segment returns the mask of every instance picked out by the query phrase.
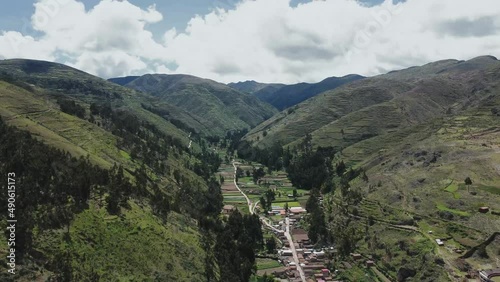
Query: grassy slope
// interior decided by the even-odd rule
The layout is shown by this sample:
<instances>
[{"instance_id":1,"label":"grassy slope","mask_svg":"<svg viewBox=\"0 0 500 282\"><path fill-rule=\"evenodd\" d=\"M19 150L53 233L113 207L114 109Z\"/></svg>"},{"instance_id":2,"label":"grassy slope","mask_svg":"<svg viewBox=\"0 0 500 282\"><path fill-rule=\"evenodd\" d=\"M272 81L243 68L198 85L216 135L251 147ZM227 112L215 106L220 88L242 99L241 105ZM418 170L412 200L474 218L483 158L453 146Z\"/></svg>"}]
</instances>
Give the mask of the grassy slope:
<instances>
[{"instance_id":1,"label":"grassy slope","mask_svg":"<svg viewBox=\"0 0 500 282\"><path fill-rule=\"evenodd\" d=\"M203 265L200 256L203 252L200 246L196 224L181 215L171 214L167 224L162 223L159 219L153 216L150 210L132 203L130 210L125 210L122 217L109 216L106 210L93 203L89 209L77 215L73 222L70 230L71 242L64 242L62 232L48 231L38 235L35 243L36 248L50 257L57 252L69 249L75 254L72 259L72 266L75 272L85 274L93 268L102 281L110 281L118 279L125 281L153 281L154 277L174 281L202 281Z\"/></svg>"},{"instance_id":2,"label":"grassy slope","mask_svg":"<svg viewBox=\"0 0 500 282\"><path fill-rule=\"evenodd\" d=\"M472 101L471 106L425 123L368 139L345 148L342 153L342 158L357 166L368 168L369 183L359 183L355 185L365 191L368 199L402 209L425 217L418 223L421 228L427 226L426 230L440 230L436 236L430 239L451 237L447 244L448 248L436 250L439 255L444 258L449 272L462 276L463 272L458 271L457 259L460 255L453 252L453 248L467 249L480 243L492 233L500 229L500 217L490 214L482 214L477 211L480 206L488 206L495 210L500 209L499 201L500 183L500 150L498 146L500 142L500 117L492 114L491 108L500 106L500 88L494 83L481 92L481 98ZM474 268L478 269L491 267L491 262L499 258L497 249L490 252L490 259L480 259L476 255L466 260ZM477 195L471 195L464 184L464 180L469 175L474 181L471 191L477 191ZM453 217L451 221L443 221L438 212L449 212ZM435 152L441 155L435 163L426 164ZM500 72L500 67L488 70L496 78ZM416 156L424 151L428 152L427 157ZM452 222L459 226L456 231ZM381 214L382 219L388 216Z\"/></svg>"},{"instance_id":3,"label":"grassy slope","mask_svg":"<svg viewBox=\"0 0 500 282\"><path fill-rule=\"evenodd\" d=\"M426 232L438 230L438 236L428 236L431 241L437 238L450 238L446 248L436 249L435 253L445 259L447 272L463 276L463 272L458 271L456 248L467 249L480 243L493 232L500 229L500 217L490 214L482 214L477 211L480 206L488 206L495 210L500 210L500 146L500 116L493 115L492 108L500 108L500 62L487 57L481 57L467 62L445 61L429 64L421 68L414 68L353 83L331 92L322 94L299 105L298 109L289 114L283 112L253 130L245 137L261 147L280 140L283 144L295 145L307 132L312 134L314 144L324 146L334 146L342 150L338 157L353 166L366 168L369 182L357 181L350 184L362 190L368 200L360 206L361 213L395 223L406 218L422 218L417 225ZM490 259L479 259L476 255L466 260L475 268L488 268L498 257L498 249L490 252ZM476 195L470 194L463 182L468 175L474 180L470 191L477 191ZM451 220L439 216L440 212L451 213ZM369 101L369 97L378 97L379 101ZM267 130L267 138L262 136L263 130ZM436 161L431 160L436 152Z\"/></svg>"},{"instance_id":4,"label":"grassy slope","mask_svg":"<svg viewBox=\"0 0 500 282\"><path fill-rule=\"evenodd\" d=\"M253 94L258 97L259 97L257 93L265 92L270 91L276 91L280 88L285 86L285 84L273 83L261 83L254 81L245 81L243 82L232 83L226 84L230 87L239 91L246 93Z\"/></svg>"},{"instance_id":5,"label":"grassy slope","mask_svg":"<svg viewBox=\"0 0 500 282\"><path fill-rule=\"evenodd\" d=\"M0 72L5 72L13 75L18 78L41 87L38 92L40 94L54 94L54 93L66 95L87 104L98 101L111 100L114 107L123 107L132 110L146 120L152 122L156 125L165 133L171 136L179 138L188 143L187 133L180 130L172 124L162 119L158 116L141 108L141 103L149 104L151 97L142 93L129 89L88 74L76 69L68 67L63 65L40 61L12 59L14 60L5 60L0 62ZM67 89L61 88L57 83L62 80L65 80L82 84L90 88L83 93L76 89ZM115 93L123 98L121 99L112 99ZM106 97L102 92L107 93L110 97Z\"/></svg>"},{"instance_id":6,"label":"grassy slope","mask_svg":"<svg viewBox=\"0 0 500 282\"><path fill-rule=\"evenodd\" d=\"M203 127L197 126L199 130L207 134L223 134L228 130L254 127L261 122L273 115L276 111L272 106L260 101L251 95L242 93L227 86L213 81L185 75L146 75L127 84L128 87L151 93L155 96L159 97L159 101L165 101L182 109L190 113L191 116L204 126Z\"/></svg>"},{"instance_id":7,"label":"grassy slope","mask_svg":"<svg viewBox=\"0 0 500 282\"><path fill-rule=\"evenodd\" d=\"M281 110L288 108L328 90L332 90L343 85L344 84L364 78L358 75L348 75L343 77L329 77L320 82L311 84L307 83L302 83L284 86L274 92L254 93L260 99L269 103L278 109Z\"/></svg>"},{"instance_id":8,"label":"grassy slope","mask_svg":"<svg viewBox=\"0 0 500 282\"><path fill-rule=\"evenodd\" d=\"M84 259L94 261L95 269L105 281L120 280L136 280L144 281L158 274L163 280L182 281L201 281L203 251L199 246L199 236L195 222L179 214L171 213L167 224L163 223L151 214L148 204L131 202L131 209L122 211L123 218L115 218L108 215L103 203L99 200L94 200L90 203L90 209L76 216L71 226L71 243L62 243L62 231L55 230L51 233L36 234L35 239L37 249L49 257L59 250L70 250L77 255L72 258L74 268L80 273L89 273L89 263L84 263ZM120 138L91 123L61 112L50 94L55 90L35 87L35 91L31 92L19 87L2 81L0 85L0 115L9 124L28 131L48 145L70 152L73 156L84 156L89 155L92 162L104 168L109 168L115 163L122 164L125 168L133 170L139 164L129 158L130 153L119 150L116 145ZM51 65L52 70L38 74L30 74L31 78L36 77L51 80L62 78L82 79L96 83L95 89L108 88L112 91L119 91L123 98L118 106L133 112L142 119L154 123L163 132L185 140L187 146L186 134L161 118L146 111L140 107L141 98L136 92L113 85L75 70L57 65ZM192 178L196 178L195 174L183 168L184 157L172 158L168 159L170 167L179 169ZM98 97L76 93L67 93L88 109L88 103ZM3 61L0 65L0 69L8 69L15 72L24 61ZM47 276L30 266L26 265L24 269L41 277ZM173 182L171 177L161 178L162 186ZM34 277L23 277L28 282ZM28 75L18 72L20 78ZM6 244L2 235L0 244Z\"/></svg>"},{"instance_id":9,"label":"grassy slope","mask_svg":"<svg viewBox=\"0 0 500 282\"><path fill-rule=\"evenodd\" d=\"M445 114L449 108L462 109L471 100L480 99L478 90L491 83L494 76L485 77L489 69L498 65L498 61L485 57L481 57L465 62L450 60L433 63L420 67L416 67L350 83L334 90L325 92L300 104L294 109L282 112L255 128L245 138L261 146L267 146L274 142L280 142L284 145L289 144L303 137L308 133L312 134L318 145L325 145L324 143L340 143L326 140L333 137L339 142L341 130L348 131L357 127L363 127L360 132L366 132L366 128L370 127L371 133L381 133L394 130L398 127L410 126L427 121ZM355 132L351 136L347 136L350 142L340 142L343 147L361 141L360 134ZM267 137L263 138L263 131L267 131ZM323 138L326 142L316 141Z\"/></svg>"},{"instance_id":10,"label":"grassy slope","mask_svg":"<svg viewBox=\"0 0 500 282\"><path fill-rule=\"evenodd\" d=\"M293 142L309 133L322 128L350 113L364 109L370 106L389 101L399 92L410 88L404 83L386 80L365 79L339 88L330 92L323 93L298 105L298 107L291 112L285 111L278 114L261 124L250 132L246 137L247 140L253 141L260 145L266 146L279 141L283 144L288 144ZM263 131L267 132L266 138L263 138Z\"/></svg>"}]
</instances>

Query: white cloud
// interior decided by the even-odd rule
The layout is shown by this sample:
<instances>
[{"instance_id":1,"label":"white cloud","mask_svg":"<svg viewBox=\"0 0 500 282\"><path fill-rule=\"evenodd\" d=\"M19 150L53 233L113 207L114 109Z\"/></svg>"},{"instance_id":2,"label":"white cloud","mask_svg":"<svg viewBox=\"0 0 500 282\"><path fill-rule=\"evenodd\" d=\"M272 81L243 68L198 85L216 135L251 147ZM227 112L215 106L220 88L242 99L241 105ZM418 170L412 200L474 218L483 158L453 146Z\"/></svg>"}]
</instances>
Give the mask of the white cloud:
<instances>
[{"instance_id":1,"label":"white cloud","mask_svg":"<svg viewBox=\"0 0 500 282\"><path fill-rule=\"evenodd\" d=\"M379 6L367 7L350 0L314 1L292 8L287 0L243 1L235 10L214 12L204 17L193 18L186 31L169 40L169 54L179 65L179 71L226 81L249 79L290 82L303 81L317 81L328 76L355 73L373 75L395 69L447 58L465 59L484 54L500 55L500 4L495 0L447 0L437 2L433 0L411 0L395 5L389 0ZM479 22L462 36L457 36L464 25ZM452 30L457 21L463 25L458 30ZM474 31L483 36L479 37L474 36ZM447 31L443 26L452 28ZM481 32L485 28L488 32Z\"/></svg>"},{"instance_id":2,"label":"white cloud","mask_svg":"<svg viewBox=\"0 0 500 282\"><path fill-rule=\"evenodd\" d=\"M378 6L368 7L351 0L312 1L292 8L289 0L244 0L230 10L218 9L206 15L193 17L184 31L172 29L165 32L161 41L156 41L147 29L148 25L167 21L154 7L140 8L126 1L104 0L89 10L80 2L73 0L41 0L36 3L32 21L33 28L43 35L35 38L15 32L3 32L0 36L0 58L22 57L52 60L62 54L70 60L62 62L104 77L143 73L149 71L187 73L226 82L250 79L268 82L318 81L328 76L352 73L372 75L391 70L448 58L465 59L487 54L500 56L500 5L497 0L410 0L396 5L389 0Z\"/></svg>"},{"instance_id":3,"label":"white cloud","mask_svg":"<svg viewBox=\"0 0 500 282\"><path fill-rule=\"evenodd\" d=\"M113 77L126 76L138 70L146 70L148 66L139 57L131 55L123 51L117 50L105 51L96 53L92 52L85 52L78 56L76 63L70 65L86 71L90 73L98 74L99 76L108 78Z\"/></svg>"},{"instance_id":4,"label":"white cloud","mask_svg":"<svg viewBox=\"0 0 500 282\"><path fill-rule=\"evenodd\" d=\"M162 15L152 6L146 9L142 9L126 1L104 0L91 9L87 11L82 3L74 0L42 0L35 3L35 11L31 19L33 29L42 33L41 37L36 39L32 37L9 33L0 37L0 45L4 41L13 41L23 48L0 49L0 56L5 58L18 57L53 60L59 52L71 60L61 62L100 76L106 77L145 72L149 70L146 62L152 60L164 60L166 50L164 46L153 39L153 34L146 29L146 25L156 23L163 19Z\"/></svg>"},{"instance_id":5,"label":"white cloud","mask_svg":"<svg viewBox=\"0 0 500 282\"><path fill-rule=\"evenodd\" d=\"M48 42L43 40L37 40L30 36L25 36L19 32L13 31L2 31L0 37L0 58L28 58L44 60L54 60L54 56L52 54L54 51L53 45Z\"/></svg>"}]
</instances>

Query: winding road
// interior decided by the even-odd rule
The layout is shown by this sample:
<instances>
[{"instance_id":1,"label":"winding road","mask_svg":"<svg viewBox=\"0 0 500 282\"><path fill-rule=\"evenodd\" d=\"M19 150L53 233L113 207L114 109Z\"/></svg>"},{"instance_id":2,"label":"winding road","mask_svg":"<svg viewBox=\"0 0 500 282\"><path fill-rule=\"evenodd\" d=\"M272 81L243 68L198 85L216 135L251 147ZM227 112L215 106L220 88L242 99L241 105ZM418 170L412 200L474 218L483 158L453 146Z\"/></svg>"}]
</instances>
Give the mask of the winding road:
<instances>
[{"instance_id":1,"label":"winding road","mask_svg":"<svg viewBox=\"0 0 500 282\"><path fill-rule=\"evenodd\" d=\"M288 240L295 264L299 273L302 282L306 282L305 274L300 264L298 257L292 237L290 231L290 222L288 217L286 217L286 225L285 236ZM252 202L249 198L240 188L237 183L236 178L237 166L235 161L233 160L232 164L234 168L234 177L233 181L235 186L239 192L243 195L247 202L248 207L250 214L255 214L255 209L259 202L252 204ZM268 219L264 217L259 215L260 221L266 226L272 230L276 232L280 232L282 230L277 229L270 223Z\"/></svg>"}]
</instances>

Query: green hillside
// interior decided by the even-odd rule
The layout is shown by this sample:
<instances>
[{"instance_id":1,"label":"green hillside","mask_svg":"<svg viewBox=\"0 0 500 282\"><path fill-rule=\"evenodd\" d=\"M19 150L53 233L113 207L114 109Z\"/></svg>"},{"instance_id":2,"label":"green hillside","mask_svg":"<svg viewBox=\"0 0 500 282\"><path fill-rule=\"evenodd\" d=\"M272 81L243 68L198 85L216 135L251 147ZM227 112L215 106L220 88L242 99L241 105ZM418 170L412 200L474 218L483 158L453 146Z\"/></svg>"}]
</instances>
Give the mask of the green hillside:
<instances>
[{"instance_id":1,"label":"green hillside","mask_svg":"<svg viewBox=\"0 0 500 282\"><path fill-rule=\"evenodd\" d=\"M451 60L437 62L420 67L415 67L353 82L331 91L325 92L277 115L261 124L250 132L245 138L257 145L269 145L277 141L283 145L290 144L311 133L316 144L333 143L337 146L344 147L371 137L405 127L422 123L471 106L487 96L481 90L495 83L495 67L498 67L498 61L489 57L480 57L466 62ZM331 142L334 137L336 142Z\"/></svg>"},{"instance_id":2,"label":"green hillside","mask_svg":"<svg viewBox=\"0 0 500 282\"><path fill-rule=\"evenodd\" d=\"M214 81L186 75L171 75L149 74L138 78L126 84L125 86L151 94L157 98L157 107L161 108L167 103L183 110L194 120L199 124L189 123L197 131L206 135L221 135L226 133L226 131L254 127L263 121L275 114L276 110L271 106L259 100L252 95L240 92L225 85Z\"/></svg>"},{"instance_id":3,"label":"green hillside","mask_svg":"<svg viewBox=\"0 0 500 282\"><path fill-rule=\"evenodd\" d=\"M278 109L281 110L294 106L325 91L332 90L347 83L359 80L364 78L363 76L355 75L347 75L343 77L329 77L317 83L301 83L290 85L286 85L282 87L273 89L275 91L269 91L274 88L269 87L264 88L254 93L255 96L264 101L272 105Z\"/></svg>"},{"instance_id":4,"label":"green hillside","mask_svg":"<svg viewBox=\"0 0 500 282\"><path fill-rule=\"evenodd\" d=\"M258 97L257 93L274 90L273 93L282 87L286 86L285 84L273 83L261 83L254 81L241 81L243 82L232 83L226 84L230 87L234 89L238 90L242 92L256 95Z\"/></svg>"},{"instance_id":5,"label":"green hillside","mask_svg":"<svg viewBox=\"0 0 500 282\"><path fill-rule=\"evenodd\" d=\"M0 60L0 111L2 135L2 144L0 169L3 175L13 170L17 174L18 188L18 257L17 274L14 278L7 273L6 265L2 264L2 281L29 281L51 279L60 281L205 281L207 257L212 253L210 245L203 247L204 236L197 222L214 213L218 215L220 208L210 206L218 193L209 189L214 168L207 162L211 159L200 145L194 151L189 149L188 132L175 126L166 119L144 108L151 97L60 64L26 60ZM2 209L7 210L6 193L2 193ZM2 228L6 227L5 213L2 213ZM216 263L209 268L213 273L217 273ZM8 245L3 235L0 244ZM7 255L2 247L1 256Z\"/></svg>"},{"instance_id":6,"label":"green hillside","mask_svg":"<svg viewBox=\"0 0 500 282\"><path fill-rule=\"evenodd\" d=\"M500 166L500 68L500 62L493 57L485 56L466 61L446 60L357 81L319 95L275 116L252 130L244 139L259 148L274 151L276 143L285 147L300 148L307 144L306 134L310 134L313 146L331 147L336 153L332 161L333 168L343 161L350 170L346 173L350 182L334 182L332 186L337 188L333 195L324 195L330 204L340 201L339 195L351 191L360 191L363 201L348 208L350 212L360 217L357 221L362 227L369 218L380 223L365 229L358 226L360 236L355 245L357 251L375 256L383 269L395 277L402 264L416 271L415 277L404 281L433 281L427 272L418 272L426 262L406 264L397 261L402 257L404 262L415 256L392 237L377 236L381 226L389 225L393 228L406 228L412 231L399 240L415 243L425 237L428 243L434 243L434 239L446 239L445 247L432 247L432 254L440 258L437 269L447 272L449 277L464 278L468 271L490 268L500 257L497 243L487 244L485 240L500 229ZM493 212L479 213L479 207L487 207ZM391 251L404 253L389 257L385 254ZM351 178L356 173L364 173L363 177ZM466 185L465 180L469 176L473 185ZM464 250L470 250L469 255L463 255ZM400 244L399 248L391 248L395 244ZM369 241L376 237L378 242ZM440 281L448 280L441 276Z\"/></svg>"}]
</instances>

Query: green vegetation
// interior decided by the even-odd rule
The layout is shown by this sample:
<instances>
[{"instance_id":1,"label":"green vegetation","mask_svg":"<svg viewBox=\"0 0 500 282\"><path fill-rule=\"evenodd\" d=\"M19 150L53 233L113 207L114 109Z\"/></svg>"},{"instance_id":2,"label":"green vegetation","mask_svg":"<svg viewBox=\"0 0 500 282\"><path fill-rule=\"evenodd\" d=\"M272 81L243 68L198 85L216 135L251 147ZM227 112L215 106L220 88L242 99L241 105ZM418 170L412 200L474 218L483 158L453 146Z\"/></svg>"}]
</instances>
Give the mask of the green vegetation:
<instances>
[{"instance_id":1,"label":"green vegetation","mask_svg":"<svg viewBox=\"0 0 500 282\"><path fill-rule=\"evenodd\" d=\"M251 93L263 101L268 103L280 110L288 108L328 90L334 89L343 85L363 78L362 76L356 75L349 75L342 77L329 77L320 82L311 84L307 83L300 83L292 85L269 84L269 85L249 81L245 82L232 84L228 85L230 86L248 93Z\"/></svg>"},{"instance_id":2,"label":"green vegetation","mask_svg":"<svg viewBox=\"0 0 500 282\"><path fill-rule=\"evenodd\" d=\"M257 259L257 270L263 270L268 269L281 267L282 266L278 261L270 259Z\"/></svg>"},{"instance_id":3,"label":"green vegetation","mask_svg":"<svg viewBox=\"0 0 500 282\"><path fill-rule=\"evenodd\" d=\"M459 190L459 185L455 183L451 182L444 190L451 193L455 199L460 199L460 194L456 192Z\"/></svg>"},{"instance_id":4,"label":"green vegetation","mask_svg":"<svg viewBox=\"0 0 500 282\"><path fill-rule=\"evenodd\" d=\"M1 169L3 174L15 171L17 187L16 216L18 220L16 244L17 255L21 263L31 261L32 254L37 253L38 257L47 261L46 269L58 279L79 281L97 279L110 280L119 279L150 279L154 276L181 280L186 274L182 270L188 262L194 266L202 264L195 256L185 261L173 259L172 255L198 245L192 243L198 241L197 227L179 215L170 214L169 205L164 205L151 211L139 208L137 203L145 204L151 201L153 208L160 195L149 194L145 185L135 186L125 177L122 167L116 167L108 171L92 165L87 158L73 158L69 154L50 147L30 137L30 134L7 126L0 120L2 163ZM172 245L168 244L169 237L180 241L180 249L172 249ZM187 223L182 225L183 230L174 237L172 233L174 226L179 227L181 220ZM170 261L170 273L160 262ZM6 209L6 195L2 195L2 208ZM154 250L158 257L144 256ZM201 273L191 274L191 278L196 280ZM110 214L120 214L121 218L110 216Z\"/></svg>"},{"instance_id":5,"label":"green vegetation","mask_svg":"<svg viewBox=\"0 0 500 282\"><path fill-rule=\"evenodd\" d=\"M483 268L499 257L497 241L486 246L484 240L500 229L498 172L500 135L497 127L500 104L500 63L489 56L468 61L444 61L357 81L318 95L265 121L276 111L253 97L212 81L181 75L148 75L124 80L130 88L125 88L62 65L30 60L5 60L0 63L0 169L4 175L13 170L19 175L18 243L20 280L130 281L272 281L272 277L257 277L255 271L276 267L276 260L256 260L256 252L273 254L277 242L263 236L258 216L249 214L246 199L231 187L233 169L230 163L236 156L243 159L235 176L254 203L260 201L260 210L269 210L274 205L285 207L305 206L308 212L300 223L316 247L336 245L335 262L342 280L370 280L446 281L450 277L464 277L467 270ZM223 202L237 206L237 211L221 216ZM363 264L369 256L375 261L375 268L367 269ZM363 261L352 261L351 252L361 252ZM262 85L247 85L252 92L267 89ZM476 250L472 256L460 257L469 248ZM445 246L437 247L436 239L443 239ZM6 202L3 194L1 200L4 210ZM7 244L3 236L0 244Z\"/></svg>"},{"instance_id":6,"label":"green vegetation","mask_svg":"<svg viewBox=\"0 0 500 282\"><path fill-rule=\"evenodd\" d=\"M272 206L278 206L283 208L286 204L287 204L289 208L295 207L299 207L301 206L299 202L293 201L285 201L281 202L274 202L273 201Z\"/></svg>"},{"instance_id":7,"label":"green vegetation","mask_svg":"<svg viewBox=\"0 0 500 282\"><path fill-rule=\"evenodd\" d=\"M156 74L140 76L124 85L127 87L152 94L157 102L155 107L146 108L168 119L179 127L189 127L193 130L206 136L223 135L228 131L254 127L276 113L275 109L251 95L237 91L223 84L208 80L186 75L165 75ZM173 106L189 114L189 119L171 117L169 108Z\"/></svg>"},{"instance_id":8,"label":"green vegetation","mask_svg":"<svg viewBox=\"0 0 500 282\"><path fill-rule=\"evenodd\" d=\"M216 258L218 262L220 271L220 281L237 281L244 282L249 280L254 271L255 259L255 255L254 251L263 247L263 237L261 224L257 215L241 215L238 211L234 211L230 215L222 230L218 234L214 250Z\"/></svg>"},{"instance_id":9,"label":"green vegetation","mask_svg":"<svg viewBox=\"0 0 500 282\"><path fill-rule=\"evenodd\" d=\"M412 269L417 271L414 281L447 280L445 273L461 278L467 272L458 259L463 251L478 244L500 228L500 222L495 214L478 212L480 207L488 207L494 211L499 209L498 150L500 139L496 125L499 121L496 109L500 107L500 62L492 57L481 57L466 61L446 60L361 80L318 95L301 103L289 111L280 113L251 130L243 139L242 149L253 153L243 156L253 156L272 169L286 168L295 156L309 142L312 153L319 148L332 148L330 159L331 168L325 185L312 184L312 189L319 189L323 198L323 211L326 223L333 222L327 229L332 231L340 252L345 255L354 250L371 255L373 251L360 249L367 232L379 224L390 226L394 229L415 230L421 237L409 243L423 249L435 244L435 239L448 239L441 251L433 249L431 261L437 260L439 266L433 274L428 260L410 259L411 255L402 253L394 256L413 261ZM408 269L398 269L407 262L393 260L384 265L376 262L394 280L399 275L414 273ZM465 260L474 270L487 267L485 259L474 256ZM379 238L380 244L392 248L392 241L397 234L389 234ZM320 222L321 216L310 216L307 228L314 230L315 218ZM348 201L363 198L359 203ZM317 160L313 163L321 167L321 162ZM358 193L349 195L352 190Z\"/></svg>"},{"instance_id":10,"label":"green vegetation","mask_svg":"<svg viewBox=\"0 0 500 282\"><path fill-rule=\"evenodd\" d=\"M478 189L489 192L489 193L497 195L500 195L500 187L488 186L483 185L479 185L478 188Z\"/></svg>"},{"instance_id":11,"label":"green vegetation","mask_svg":"<svg viewBox=\"0 0 500 282\"><path fill-rule=\"evenodd\" d=\"M436 206L438 210L442 211L446 211L462 216L469 216L471 215L467 212L454 209L450 208L449 208L443 204L442 203L438 203Z\"/></svg>"},{"instance_id":12,"label":"green vegetation","mask_svg":"<svg viewBox=\"0 0 500 282\"><path fill-rule=\"evenodd\" d=\"M217 241L226 225L218 219L223 204L219 180L213 177L222 161L208 146L217 139L196 136L194 145L188 149L190 128L174 120L180 111L173 109L171 118L166 119L146 109L151 101L151 96L122 87L62 65L39 61L19 60L5 60L0 63L0 115L5 122L0 124L2 161L0 167L3 173L14 171L19 182L17 216L23 223L18 226L17 264L20 271L15 280L53 279L63 281L126 280L149 281L212 281L224 274L219 271L225 260L215 254ZM245 255L232 254L234 248L228 248L225 255L250 258L244 267L246 277L253 272L253 248L244 250ZM242 222L253 232L260 229L260 223L250 219ZM5 237L1 236L0 243L6 244ZM2 205L8 203L2 194ZM3 264L1 273L7 273Z\"/></svg>"}]
</instances>

